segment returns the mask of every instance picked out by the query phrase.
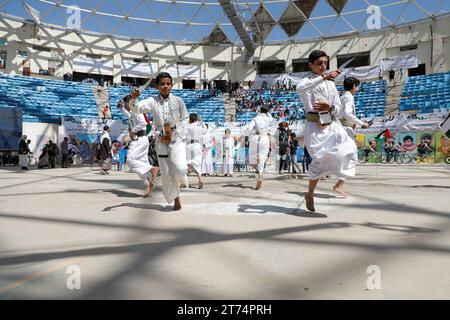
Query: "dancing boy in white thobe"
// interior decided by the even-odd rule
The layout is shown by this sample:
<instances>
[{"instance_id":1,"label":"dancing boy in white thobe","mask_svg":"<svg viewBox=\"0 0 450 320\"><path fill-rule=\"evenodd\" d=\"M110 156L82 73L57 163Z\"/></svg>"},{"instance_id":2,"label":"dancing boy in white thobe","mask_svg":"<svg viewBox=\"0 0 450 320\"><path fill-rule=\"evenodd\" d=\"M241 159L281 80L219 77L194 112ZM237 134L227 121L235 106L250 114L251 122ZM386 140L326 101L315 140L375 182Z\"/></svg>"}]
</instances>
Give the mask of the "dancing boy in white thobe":
<instances>
[{"instance_id":1,"label":"dancing boy in white thobe","mask_svg":"<svg viewBox=\"0 0 450 320\"><path fill-rule=\"evenodd\" d=\"M337 117L346 131L350 138L356 143L356 139L354 131L355 127L360 127L364 129L369 128L369 123L364 122L356 117L354 98L354 96L357 92L360 81L353 77L349 77L344 80L344 92L340 97L342 108ZM343 189L345 178L341 177L333 188L333 190L344 196L347 196ZM355 153L354 156L355 157L354 161L357 162L357 153Z\"/></svg>"},{"instance_id":2,"label":"dancing boy in white thobe","mask_svg":"<svg viewBox=\"0 0 450 320\"><path fill-rule=\"evenodd\" d=\"M272 117L269 113L269 108L263 105L260 109L260 113L255 117L253 119L248 126L246 135L250 136L249 145L249 164L255 166L257 172L256 181L257 179L255 190L259 190L262 185L262 179L265 165L268 155L270 147L269 131L272 121Z\"/></svg>"},{"instance_id":3,"label":"dancing boy in white thobe","mask_svg":"<svg viewBox=\"0 0 450 320\"><path fill-rule=\"evenodd\" d=\"M189 117L189 124L186 128L187 145L186 148L187 164L196 172L198 179L199 185L199 189L203 189L202 174L202 168L201 170L203 153L202 150L202 137L206 131L201 122L199 122L197 114L193 113Z\"/></svg>"},{"instance_id":4,"label":"dancing boy in white thobe","mask_svg":"<svg viewBox=\"0 0 450 320\"><path fill-rule=\"evenodd\" d=\"M129 119L129 135L131 139L127 155L127 163L129 168L139 176L146 185L146 189L144 197L148 197L151 195L157 174L158 169L150 165L148 157L149 147L149 141L146 132L147 123L143 114L137 114L129 111L130 108L127 102L124 108L122 101L119 101L118 106L119 110Z\"/></svg>"},{"instance_id":5,"label":"dancing boy in white thobe","mask_svg":"<svg viewBox=\"0 0 450 320\"><path fill-rule=\"evenodd\" d=\"M201 172L202 170L202 175L213 175L213 168L212 149L213 145L212 141L211 136L208 131L208 124L205 123L205 133L202 137L202 149L203 153L202 158L202 165Z\"/></svg>"},{"instance_id":6,"label":"dancing boy in white thobe","mask_svg":"<svg viewBox=\"0 0 450 320\"><path fill-rule=\"evenodd\" d=\"M187 167L186 160L186 134L185 130L189 117L186 107L182 99L173 95L170 93L173 85L172 78L169 73L163 72L156 77L156 83L160 94L140 102L131 107L133 113L150 113L154 116L154 120L158 136L155 147L161 172L162 187L164 196L168 203L174 202L174 210L181 210L180 191L180 184L184 178ZM137 98L140 94L138 90L134 90L131 96L132 99Z\"/></svg>"},{"instance_id":7,"label":"dancing boy in white thobe","mask_svg":"<svg viewBox=\"0 0 450 320\"><path fill-rule=\"evenodd\" d=\"M226 128L225 132L225 136L223 137L222 152L223 162L222 169L224 176L231 177L233 176L234 162L234 140L231 136L231 130Z\"/></svg>"},{"instance_id":8,"label":"dancing boy in white thobe","mask_svg":"<svg viewBox=\"0 0 450 320\"><path fill-rule=\"evenodd\" d=\"M305 196L306 206L308 210L314 212L314 192L320 178L330 175L334 175L345 178L355 176L355 171L356 163L354 155L357 152L356 145L336 118L341 109L341 103L337 89L333 81L339 74L339 69L326 75L325 71L329 61L329 57L325 52L318 50L313 50L309 57L309 65L312 71L311 75L300 80L297 86L297 90L307 113L307 121L305 125L305 145L312 159L309 169L310 178L308 192Z\"/></svg>"}]
</instances>

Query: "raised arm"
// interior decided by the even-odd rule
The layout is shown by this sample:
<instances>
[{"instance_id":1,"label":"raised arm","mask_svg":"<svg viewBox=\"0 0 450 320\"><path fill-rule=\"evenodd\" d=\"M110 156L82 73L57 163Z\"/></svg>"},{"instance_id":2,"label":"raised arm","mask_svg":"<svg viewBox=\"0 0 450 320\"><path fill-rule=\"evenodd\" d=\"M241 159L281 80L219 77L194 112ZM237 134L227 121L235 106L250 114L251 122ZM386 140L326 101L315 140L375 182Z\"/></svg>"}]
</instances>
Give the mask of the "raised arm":
<instances>
[{"instance_id":1,"label":"raised arm","mask_svg":"<svg viewBox=\"0 0 450 320\"><path fill-rule=\"evenodd\" d=\"M127 109L123 107L123 103L122 100L120 100L117 105L117 106L123 115L129 119L131 118L131 114Z\"/></svg>"},{"instance_id":2,"label":"raised arm","mask_svg":"<svg viewBox=\"0 0 450 320\"><path fill-rule=\"evenodd\" d=\"M297 89L296 89L298 93L302 94L310 90L314 87L325 80L324 79L322 76L318 76L316 77L311 79L309 78L304 78L300 80L297 86Z\"/></svg>"}]
</instances>

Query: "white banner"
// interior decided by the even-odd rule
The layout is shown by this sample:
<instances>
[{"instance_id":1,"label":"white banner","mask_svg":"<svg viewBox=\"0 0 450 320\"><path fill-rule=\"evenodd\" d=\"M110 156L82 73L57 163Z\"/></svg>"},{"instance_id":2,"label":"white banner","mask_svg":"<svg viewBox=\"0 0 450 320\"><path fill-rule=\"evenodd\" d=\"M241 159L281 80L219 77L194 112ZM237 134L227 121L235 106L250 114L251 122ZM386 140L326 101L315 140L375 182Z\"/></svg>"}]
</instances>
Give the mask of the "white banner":
<instances>
[{"instance_id":1,"label":"white banner","mask_svg":"<svg viewBox=\"0 0 450 320\"><path fill-rule=\"evenodd\" d=\"M92 119L79 119L72 117L62 117L62 127L59 133L58 141L62 141L65 136L72 138L76 138L80 141L85 140L90 143L98 142L99 138L103 132L104 125L108 125L111 130L109 133L112 140L117 140L121 141L128 133L128 126L126 121L118 120L109 120L105 121Z\"/></svg>"},{"instance_id":2,"label":"white banner","mask_svg":"<svg viewBox=\"0 0 450 320\"><path fill-rule=\"evenodd\" d=\"M224 134L225 129L231 129L231 136L237 137L244 136L248 129L249 123L239 122L229 122L225 123L207 123L211 131L218 134ZM303 132L304 121L285 121L289 124L289 129L296 133ZM272 135L274 135L279 125L282 120L273 119L268 132Z\"/></svg>"},{"instance_id":3,"label":"white banner","mask_svg":"<svg viewBox=\"0 0 450 320\"><path fill-rule=\"evenodd\" d=\"M138 63L133 61L127 60L123 60L122 63L122 76L128 77L143 78L152 78L152 76L156 74L158 70L158 63L156 62L144 63Z\"/></svg>"},{"instance_id":4,"label":"white banner","mask_svg":"<svg viewBox=\"0 0 450 320\"><path fill-rule=\"evenodd\" d=\"M435 131L439 130L439 126L445 118L446 114L444 113L432 113L428 114L418 114L414 115L406 114L395 115L371 119L374 121L370 128L365 130L363 129L357 129L356 132L359 133L378 133L386 129L397 131Z\"/></svg>"},{"instance_id":5,"label":"white banner","mask_svg":"<svg viewBox=\"0 0 450 320\"><path fill-rule=\"evenodd\" d=\"M73 63L73 67L75 72L85 73L92 74L109 75L113 76L113 61L111 58L107 58L95 59L82 55L74 58Z\"/></svg>"},{"instance_id":6,"label":"white banner","mask_svg":"<svg viewBox=\"0 0 450 320\"><path fill-rule=\"evenodd\" d=\"M387 71L394 70L394 71L402 69L407 69L414 68L418 67L419 61L418 57L414 55L408 55L406 56L401 56L389 58L381 59L380 62L380 67L381 71Z\"/></svg>"},{"instance_id":7,"label":"white banner","mask_svg":"<svg viewBox=\"0 0 450 320\"><path fill-rule=\"evenodd\" d=\"M310 74L310 72L298 72L296 73L273 74L271 74L257 75L254 82L255 82L254 87L257 88L261 88L264 82L266 81L269 87L275 85L278 81L281 87L284 83L288 84L290 80L293 85L296 85L299 81L301 79Z\"/></svg>"},{"instance_id":8,"label":"white banner","mask_svg":"<svg viewBox=\"0 0 450 320\"><path fill-rule=\"evenodd\" d=\"M381 71L380 66L375 66L377 67L369 68L352 68L344 69L340 75L336 78L336 81L341 83L348 77L354 77L361 81L377 79L379 78Z\"/></svg>"},{"instance_id":9,"label":"white banner","mask_svg":"<svg viewBox=\"0 0 450 320\"><path fill-rule=\"evenodd\" d=\"M166 66L166 72L168 72L173 78L178 79L189 79L196 80L200 81L200 69L198 66L194 65L169 64L167 65Z\"/></svg>"}]
</instances>

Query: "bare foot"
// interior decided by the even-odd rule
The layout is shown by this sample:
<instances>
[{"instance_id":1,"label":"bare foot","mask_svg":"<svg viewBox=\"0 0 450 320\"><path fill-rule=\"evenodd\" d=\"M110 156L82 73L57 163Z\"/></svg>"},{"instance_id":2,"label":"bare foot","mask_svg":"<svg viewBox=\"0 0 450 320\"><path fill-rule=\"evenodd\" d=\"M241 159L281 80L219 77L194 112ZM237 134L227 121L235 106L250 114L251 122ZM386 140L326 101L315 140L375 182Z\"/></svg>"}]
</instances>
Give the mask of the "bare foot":
<instances>
[{"instance_id":1,"label":"bare foot","mask_svg":"<svg viewBox=\"0 0 450 320\"><path fill-rule=\"evenodd\" d=\"M159 172L158 168L154 167L150 170L151 176L151 181L154 185L154 183L157 178L158 170Z\"/></svg>"},{"instance_id":2,"label":"bare foot","mask_svg":"<svg viewBox=\"0 0 450 320\"><path fill-rule=\"evenodd\" d=\"M143 197L146 198L151 197L152 192L153 188L153 183L151 182L149 182L146 188L146 191Z\"/></svg>"},{"instance_id":3,"label":"bare foot","mask_svg":"<svg viewBox=\"0 0 450 320\"><path fill-rule=\"evenodd\" d=\"M343 189L344 188L340 188L335 186L334 188L333 186L333 190L343 196L346 197L349 195L345 193Z\"/></svg>"},{"instance_id":4,"label":"bare foot","mask_svg":"<svg viewBox=\"0 0 450 320\"><path fill-rule=\"evenodd\" d=\"M255 190L260 190L262 185L262 180L258 180L256 185Z\"/></svg>"},{"instance_id":5,"label":"bare foot","mask_svg":"<svg viewBox=\"0 0 450 320\"><path fill-rule=\"evenodd\" d=\"M314 196L309 196L309 194L306 194L305 197L306 208L310 211L313 212L315 212L314 201Z\"/></svg>"},{"instance_id":6,"label":"bare foot","mask_svg":"<svg viewBox=\"0 0 450 320\"><path fill-rule=\"evenodd\" d=\"M176 198L174 202L174 204L173 211L177 211L181 210L181 204L179 198Z\"/></svg>"}]
</instances>

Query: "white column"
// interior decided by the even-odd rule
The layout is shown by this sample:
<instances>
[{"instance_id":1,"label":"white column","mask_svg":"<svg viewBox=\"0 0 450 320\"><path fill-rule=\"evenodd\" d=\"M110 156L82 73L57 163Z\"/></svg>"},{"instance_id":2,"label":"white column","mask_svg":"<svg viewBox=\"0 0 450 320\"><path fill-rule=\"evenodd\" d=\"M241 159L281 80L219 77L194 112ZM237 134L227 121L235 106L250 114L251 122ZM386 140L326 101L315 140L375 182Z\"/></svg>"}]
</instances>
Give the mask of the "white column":
<instances>
[{"instance_id":1,"label":"white column","mask_svg":"<svg viewBox=\"0 0 450 320\"><path fill-rule=\"evenodd\" d=\"M122 58L121 54L117 53L115 53L113 57L113 83L116 84L121 82L122 80Z\"/></svg>"}]
</instances>

